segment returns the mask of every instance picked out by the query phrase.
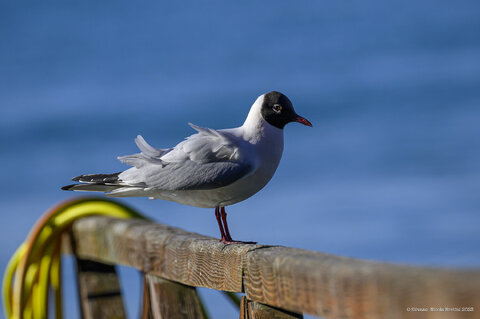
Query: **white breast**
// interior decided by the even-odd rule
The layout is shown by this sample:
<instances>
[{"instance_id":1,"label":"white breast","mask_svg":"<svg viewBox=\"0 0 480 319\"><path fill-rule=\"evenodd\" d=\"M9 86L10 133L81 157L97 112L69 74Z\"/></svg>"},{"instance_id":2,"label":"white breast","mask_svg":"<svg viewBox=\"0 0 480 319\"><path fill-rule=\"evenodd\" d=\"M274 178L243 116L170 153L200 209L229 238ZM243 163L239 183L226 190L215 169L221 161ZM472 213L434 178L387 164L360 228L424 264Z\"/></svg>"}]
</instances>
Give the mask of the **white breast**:
<instances>
[{"instance_id":1,"label":"white breast","mask_svg":"<svg viewBox=\"0 0 480 319\"><path fill-rule=\"evenodd\" d=\"M257 160L257 168L252 174L229 185L219 189L224 194L224 198L219 206L227 206L245 200L259 191L268 183L273 176L280 162L282 156L284 143L283 134L283 130L277 128L269 124L261 118L261 129L255 131L260 134L253 136L248 136L249 130L243 127L246 140L250 142L252 146L251 150L254 154Z\"/></svg>"}]
</instances>

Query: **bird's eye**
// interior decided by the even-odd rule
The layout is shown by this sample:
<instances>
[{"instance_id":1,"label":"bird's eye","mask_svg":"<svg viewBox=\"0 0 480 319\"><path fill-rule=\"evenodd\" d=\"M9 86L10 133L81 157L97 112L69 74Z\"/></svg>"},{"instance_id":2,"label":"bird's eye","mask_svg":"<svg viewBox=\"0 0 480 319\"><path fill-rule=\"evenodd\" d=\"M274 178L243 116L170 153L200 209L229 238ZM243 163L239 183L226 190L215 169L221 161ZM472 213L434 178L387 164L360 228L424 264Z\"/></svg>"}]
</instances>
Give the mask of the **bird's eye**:
<instances>
[{"instance_id":1,"label":"bird's eye","mask_svg":"<svg viewBox=\"0 0 480 319\"><path fill-rule=\"evenodd\" d=\"M278 104L274 104L272 108L273 111L278 114L279 113L281 112L282 108L282 106Z\"/></svg>"}]
</instances>

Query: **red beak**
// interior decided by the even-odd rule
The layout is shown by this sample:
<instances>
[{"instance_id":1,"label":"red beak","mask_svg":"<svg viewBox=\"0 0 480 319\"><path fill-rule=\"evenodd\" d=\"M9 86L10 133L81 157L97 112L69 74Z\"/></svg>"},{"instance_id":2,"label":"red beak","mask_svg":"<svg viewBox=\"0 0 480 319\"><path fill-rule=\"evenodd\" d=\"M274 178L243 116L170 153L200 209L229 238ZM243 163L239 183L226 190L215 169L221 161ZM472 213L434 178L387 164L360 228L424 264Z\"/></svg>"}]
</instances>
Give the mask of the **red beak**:
<instances>
[{"instance_id":1,"label":"red beak","mask_svg":"<svg viewBox=\"0 0 480 319\"><path fill-rule=\"evenodd\" d=\"M294 121L302 124L308 126L312 127L312 125L308 120L301 116L297 116L294 120Z\"/></svg>"}]
</instances>

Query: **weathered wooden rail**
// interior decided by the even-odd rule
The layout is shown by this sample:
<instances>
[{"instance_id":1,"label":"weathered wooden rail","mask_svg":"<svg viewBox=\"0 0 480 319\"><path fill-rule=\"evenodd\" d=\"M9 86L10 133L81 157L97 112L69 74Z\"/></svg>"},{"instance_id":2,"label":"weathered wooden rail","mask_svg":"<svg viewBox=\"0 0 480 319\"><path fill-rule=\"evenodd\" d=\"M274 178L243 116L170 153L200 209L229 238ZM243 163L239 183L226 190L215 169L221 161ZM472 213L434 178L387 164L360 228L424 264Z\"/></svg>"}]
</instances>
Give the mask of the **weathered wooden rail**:
<instances>
[{"instance_id":1,"label":"weathered wooden rail","mask_svg":"<svg viewBox=\"0 0 480 319\"><path fill-rule=\"evenodd\" d=\"M123 220L101 217L88 217L75 222L72 229L73 251L79 259L79 286L87 304L82 305L84 318L100 318L109 306L115 309L117 318L125 316L114 268L106 265L122 264L136 268L146 273L145 280L148 287L144 302L151 308L148 318L202 318L204 314L194 287L204 287L224 291L244 293L240 309L240 318L301 318L303 313L328 318L480 318L480 271L413 267L347 258L316 252L284 247L255 245L234 245L226 246L215 239L164 225L138 220ZM460 308L442 312L432 311L429 307L440 308Z\"/></svg>"}]
</instances>

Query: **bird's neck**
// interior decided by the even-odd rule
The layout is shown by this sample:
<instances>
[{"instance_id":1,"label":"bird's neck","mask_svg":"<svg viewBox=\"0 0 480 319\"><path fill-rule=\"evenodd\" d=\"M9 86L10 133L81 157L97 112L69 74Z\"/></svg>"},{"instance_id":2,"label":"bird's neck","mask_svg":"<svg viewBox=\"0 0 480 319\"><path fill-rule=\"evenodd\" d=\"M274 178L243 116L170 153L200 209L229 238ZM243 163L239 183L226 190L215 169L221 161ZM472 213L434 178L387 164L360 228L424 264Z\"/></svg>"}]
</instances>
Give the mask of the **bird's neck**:
<instances>
[{"instance_id":1,"label":"bird's neck","mask_svg":"<svg viewBox=\"0 0 480 319\"><path fill-rule=\"evenodd\" d=\"M271 140L277 140L283 142L283 130L273 126L264 119L261 114L261 109L263 102L263 96L260 96L255 102L252 106L244 123L242 126L243 134L244 139L248 141L253 144L257 144L261 142L267 142Z\"/></svg>"}]
</instances>

